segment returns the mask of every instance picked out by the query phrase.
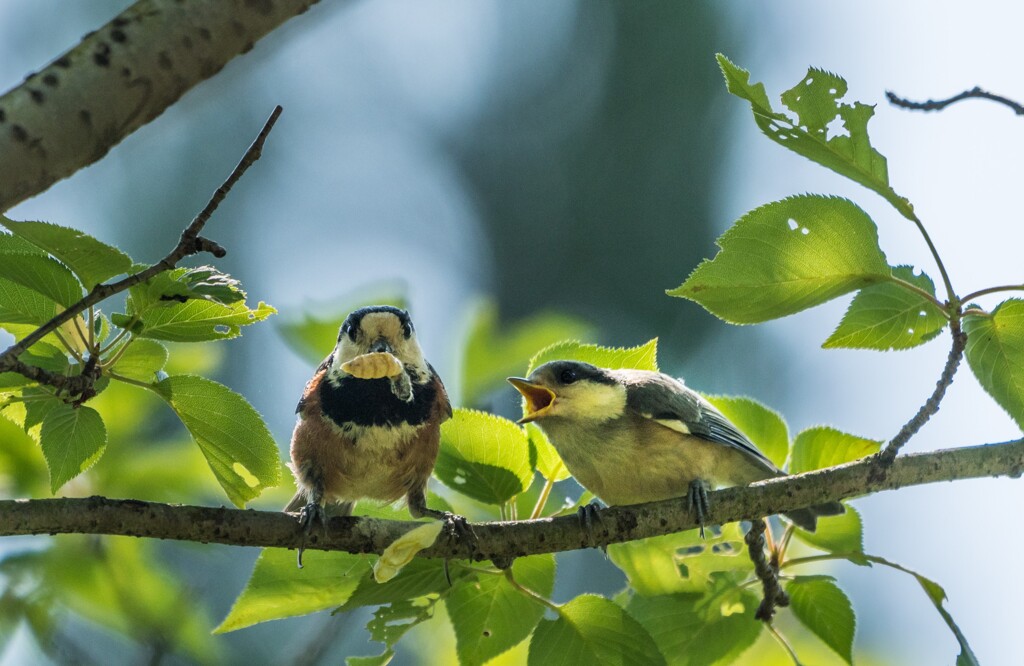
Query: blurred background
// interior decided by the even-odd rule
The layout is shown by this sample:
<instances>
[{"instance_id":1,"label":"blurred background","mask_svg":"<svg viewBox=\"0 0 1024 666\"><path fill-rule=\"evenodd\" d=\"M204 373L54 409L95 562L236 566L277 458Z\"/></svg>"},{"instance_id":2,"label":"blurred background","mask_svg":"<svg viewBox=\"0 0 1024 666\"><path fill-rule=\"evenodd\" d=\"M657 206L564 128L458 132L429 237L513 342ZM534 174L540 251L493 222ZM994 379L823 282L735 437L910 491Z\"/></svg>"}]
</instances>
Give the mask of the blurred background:
<instances>
[{"instance_id":1,"label":"blurred background","mask_svg":"<svg viewBox=\"0 0 1024 666\"><path fill-rule=\"evenodd\" d=\"M756 3L448 0L323 2L289 22L93 165L7 213L13 219L41 219L81 228L146 261L161 257L233 166L276 103L286 109L260 160L218 210L207 231L230 252L218 265L242 281L252 299L274 304L282 315L219 347L224 356L218 379L244 394L265 416L285 454L296 400L312 367L284 344L277 326L309 315L328 315L376 290L405 292L427 354L458 397L462 343L471 314L490 301L507 323L545 310L590 323L594 341L629 347L660 336L661 367L704 392L750 395L783 412L793 432L822 422L876 440L890 438L930 394L948 351L948 335L908 353L820 350L849 299L755 328L727 326L688 301L666 297L703 257L714 256L714 239L748 209L799 192L834 193L852 198L875 219L890 263L911 263L938 277L915 228L878 197L761 137L745 103L726 94L713 54L723 52L765 84L773 102L813 65L838 73L851 84L847 99L878 104L868 131L888 161L892 186L916 205L962 294L989 285L1019 283L1024 226L1011 194L1019 188L1024 121L992 102L968 101L938 114L910 113L886 105L885 89L914 99L943 98L976 85L1022 101L1018 59L1021 10L1015 3ZM1024 582L1016 570L1024 538L1008 525L1024 498L1024 484L1006 478L913 488L861 499L867 551L911 567L945 585L950 609L983 664L1013 663ZM845 566L834 570L858 614L857 648L885 663L952 663L958 647L913 580L890 571ZM131 4L127 1L1 0L0 5L0 87L8 89ZM251 571L255 549L147 543L193 600L200 633L224 616ZM938 416L906 447L912 452L1019 437L1013 423L983 392L964 365ZM265 624L217 639L231 662L291 661L334 620L324 615ZM622 575L596 552L561 557L556 598L621 589ZM188 496L121 482L124 496L171 501L225 502L202 463L182 462L183 446L167 449L163 463L179 467ZM167 413L139 405L140 423L117 434L93 473L116 481L136 433L166 430L180 445L184 437ZM127 663L147 658L113 633L82 626L92 658ZM336 654L369 654L361 617L355 617L331 649ZM46 660L22 628L4 655L4 665ZM510 415L519 404L511 390L494 394L488 407ZM254 505L274 509L291 494L290 486ZM398 663L433 662L401 647Z\"/></svg>"}]
</instances>

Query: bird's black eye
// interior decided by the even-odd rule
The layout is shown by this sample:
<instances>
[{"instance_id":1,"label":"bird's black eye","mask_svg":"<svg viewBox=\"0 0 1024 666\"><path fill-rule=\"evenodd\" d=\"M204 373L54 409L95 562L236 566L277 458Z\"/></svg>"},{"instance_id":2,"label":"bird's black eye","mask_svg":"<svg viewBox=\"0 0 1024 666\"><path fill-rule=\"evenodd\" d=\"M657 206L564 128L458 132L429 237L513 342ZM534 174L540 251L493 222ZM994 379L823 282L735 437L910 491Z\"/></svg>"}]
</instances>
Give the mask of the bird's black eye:
<instances>
[{"instance_id":1,"label":"bird's black eye","mask_svg":"<svg viewBox=\"0 0 1024 666\"><path fill-rule=\"evenodd\" d=\"M356 328L349 323L345 323L341 329L341 336L339 338L346 335L351 339L349 340L355 341Z\"/></svg>"},{"instance_id":2,"label":"bird's black eye","mask_svg":"<svg viewBox=\"0 0 1024 666\"><path fill-rule=\"evenodd\" d=\"M578 379L577 375L575 371L571 369L565 369L560 373L559 378L562 384L569 384L574 383Z\"/></svg>"},{"instance_id":3,"label":"bird's black eye","mask_svg":"<svg viewBox=\"0 0 1024 666\"><path fill-rule=\"evenodd\" d=\"M407 321L403 323L403 334L406 339L408 339L412 336L413 328L411 322Z\"/></svg>"}]
</instances>

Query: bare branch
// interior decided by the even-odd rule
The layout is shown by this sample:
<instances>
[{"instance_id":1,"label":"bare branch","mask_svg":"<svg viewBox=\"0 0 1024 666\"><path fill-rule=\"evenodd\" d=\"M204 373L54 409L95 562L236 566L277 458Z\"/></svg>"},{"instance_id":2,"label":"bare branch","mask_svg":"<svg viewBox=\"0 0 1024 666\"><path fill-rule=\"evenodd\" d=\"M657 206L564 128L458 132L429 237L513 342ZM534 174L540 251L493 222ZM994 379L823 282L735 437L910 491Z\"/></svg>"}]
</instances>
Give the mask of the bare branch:
<instances>
[{"instance_id":1,"label":"bare branch","mask_svg":"<svg viewBox=\"0 0 1024 666\"><path fill-rule=\"evenodd\" d=\"M303 531L293 514L165 504L95 497L80 499L0 500L0 535L77 533L119 535L260 547L295 548L303 541ZM710 494L709 525L754 519L820 503L862 496L874 492L940 481L997 476L1019 476L1024 470L1024 439L1004 443L958 448L897 458L883 480L871 480L874 461L870 458L824 470L763 481L749 486L723 489ZM591 538L575 516L508 522L474 523L475 543L439 543L421 552L421 556L482 560L504 559L542 553L559 552L656 536L699 527L682 498L632 506L611 507L600 510L602 530ZM307 549L338 550L356 553L381 553L388 544L420 523L348 517L331 518L324 535L314 534L306 544Z\"/></svg>"},{"instance_id":2,"label":"bare branch","mask_svg":"<svg viewBox=\"0 0 1024 666\"><path fill-rule=\"evenodd\" d=\"M89 362L81 375L68 377L28 365L18 359L21 354L44 337L89 308L111 296L124 291L164 271L172 269L185 257L205 251L222 258L226 253L223 247L199 235L206 223L228 193L250 166L260 158L265 141L282 111L282 106L277 106L258 135L224 183L214 192L209 202L182 233L178 243L162 260L144 270L126 277L114 283L96 285L86 296L16 343L0 354L0 372L13 371L34 380L80 396L79 401L87 399L93 384L99 375L91 370L96 368L95 356L90 356Z\"/></svg>"},{"instance_id":3,"label":"bare branch","mask_svg":"<svg viewBox=\"0 0 1024 666\"><path fill-rule=\"evenodd\" d=\"M295 15L303 13L319 0L195 0L185 3L175 0L139 0L103 27L86 35L79 44L39 71L29 74L23 83L0 97L0 194L0 213L99 159L128 135L158 116L195 85L219 72L233 57L251 50L255 42Z\"/></svg>"},{"instance_id":4,"label":"bare branch","mask_svg":"<svg viewBox=\"0 0 1024 666\"><path fill-rule=\"evenodd\" d=\"M928 100L924 102L914 102L898 96L890 91L886 91L886 96L892 104L898 107L912 110L929 111L939 111L954 103L967 99L974 98L988 99L1007 106L1013 110L1016 115L1024 115L1024 106L1008 98L985 91L978 86L943 100Z\"/></svg>"}]
</instances>

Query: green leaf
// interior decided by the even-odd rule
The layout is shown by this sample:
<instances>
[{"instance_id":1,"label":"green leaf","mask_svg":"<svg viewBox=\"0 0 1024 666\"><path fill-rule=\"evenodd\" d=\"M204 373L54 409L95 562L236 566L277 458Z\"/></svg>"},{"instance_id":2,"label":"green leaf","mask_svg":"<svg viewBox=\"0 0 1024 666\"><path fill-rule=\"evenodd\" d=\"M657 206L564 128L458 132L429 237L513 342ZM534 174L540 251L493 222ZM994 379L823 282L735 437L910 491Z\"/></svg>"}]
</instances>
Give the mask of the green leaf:
<instances>
[{"instance_id":1,"label":"green leaf","mask_svg":"<svg viewBox=\"0 0 1024 666\"><path fill-rule=\"evenodd\" d=\"M823 344L823 348L851 348L885 350L907 349L923 344L937 336L948 323L941 308L917 293L908 290L895 283L882 283L862 289L854 298L838 327ZM925 274L915 275L912 266L897 266L892 269L894 277L914 285L935 296L935 289L932 280Z\"/></svg>"},{"instance_id":2,"label":"green leaf","mask_svg":"<svg viewBox=\"0 0 1024 666\"><path fill-rule=\"evenodd\" d=\"M157 381L157 375L164 367L169 357L167 348L159 342L143 339L133 339L112 368L112 371L127 378L148 383Z\"/></svg>"},{"instance_id":3,"label":"green leaf","mask_svg":"<svg viewBox=\"0 0 1024 666\"><path fill-rule=\"evenodd\" d=\"M475 579L465 579L448 594L447 609L456 636L459 661L463 664L481 664L513 647L529 636L543 616L545 607L513 587L504 575L479 574ZM539 555L515 560L511 569L517 583L549 598L554 587L555 563L553 555Z\"/></svg>"},{"instance_id":4,"label":"green leaf","mask_svg":"<svg viewBox=\"0 0 1024 666\"><path fill-rule=\"evenodd\" d=\"M790 598L790 607L796 617L848 663L852 664L852 649L856 622L851 602L830 576L798 576L787 583L785 588Z\"/></svg>"},{"instance_id":5,"label":"green leaf","mask_svg":"<svg viewBox=\"0 0 1024 666\"><path fill-rule=\"evenodd\" d=\"M789 472L795 474L833 466L860 459L878 452L883 442L854 436L826 426L815 426L807 429L798 434L794 442Z\"/></svg>"},{"instance_id":6,"label":"green leaf","mask_svg":"<svg viewBox=\"0 0 1024 666\"><path fill-rule=\"evenodd\" d=\"M66 308L80 300L83 294L82 287L77 278L63 265L47 256L23 253L1 253L0 258L0 277L4 278L34 291Z\"/></svg>"},{"instance_id":7,"label":"green leaf","mask_svg":"<svg viewBox=\"0 0 1024 666\"><path fill-rule=\"evenodd\" d=\"M527 423L525 428L529 441L536 454L535 468L545 478L556 482L569 478L571 475L556 450L542 430L534 423Z\"/></svg>"},{"instance_id":8,"label":"green leaf","mask_svg":"<svg viewBox=\"0 0 1024 666\"><path fill-rule=\"evenodd\" d=\"M863 552L863 528L861 518L858 511L847 504L845 513L835 516L822 516L817 518L817 531L809 532L800 528L796 528L794 534L798 539L811 546L828 552L841 553L850 553Z\"/></svg>"},{"instance_id":9,"label":"green leaf","mask_svg":"<svg viewBox=\"0 0 1024 666\"><path fill-rule=\"evenodd\" d=\"M243 303L236 303L230 306L203 300L190 300L184 303L151 308L144 313L141 318L143 329L136 334L140 337L170 341L189 342L230 339L240 335L242 326L250 325L263 320L277 312L274 308L262 302L254 309L250 309Z\"/></svg>"},{"instance_id":10,"label":"green leaf","mask_svg":"<svg viewBox=\"0 0 1024 666\"><path fill-rule=\"evenodd\" d=\"M642 345L629 348L614 348L582 343L577 341L567 341L553 344L541 350L531 358L527 371L527 376L537 367L547 362L557 360L572 360L585 362L600 367L612 369L636 369L657 371L657 337Z\"/></svg>"},{"instance_id":11,"label":"green leaf","mask_svg":"<svg viewBox=\"0 0 1024 666\"><path fill-rule=\"evenodd\" d=\"M179 375L169 377L153 385L153 389L165 399L181 420L203 452L215 476L233 503L240 507L260 494L263 489L277 485L280 474L279 453L275 442L261 416L243 397L217 382L199 376Z\"/></svg>"},{"instance_id":12,"label":"green leaf","mask_svg":"<svg viewBox=\"0 0 1024 666\"><path fill-rule=\"evenodd\" d=\"M31 430L42 423L48 414L56 408L66 404L49 390L39 387L27 387L23 392L25 414L23 424L26 433L32 434ZM35 437L38 439L38 432Z\"/></svg>"},{"instance_id":13,"label":"green leaf","mask_svg":"<svg viewBox=\"0 0 1024 666\"><path fill-rule=\"evenodd\" d=\"M307 614L337 606L346 602L352 594L369 565L367 557L348 553L307 550L303 557L303 568L298 570L295 551L269 548L261 552L248 583L221 624L215 629L213 633L227 633L265 621Z\"/></svg>"},{"instance_id":14,"label":"green leaf","mask_svg":"<svg viewBox=\"0 0 1024 666\"><path fill-rule=\"evenodd\" d=\"M889 184L886 159L871 146L866 126L874 111L874 107L857 102L846 104L839 101L847 93L847 84L840 76L812 67L799 84L781 95L784 105L796 115L796 119L773 110L763 85L750 83L750 73L734 64L719 53L717 59L729 92L750 102L755 121L764 134L777 143L878 193L907 218L916 221L913 207L907 199L897 194ZM838 120L843 129L837 131L833 123Z\"/></svg>"},{"instance_id":15,"label":"green leaf","mask_svg":"<svg viewBox=\"0 0 1024 666\"><path fill-rule=\"evenodd\" d=\"M610 545L606 551L610 560L625 573L631 586L638 594L647 595L673 594L679 592L703 592L711 585L716 573L723 571L737 571L746 573L753 568L747 556L743 533L738 523L730 523L720 528L712 527L708 529L706 541L701 539L697 529L679 533Z\"/></svg>"},{"instance_id":16,"label":"green leaf","mask_svg":"<svg viewBox=\"0 0 1024 666\"><path fill-rule=\"evenodd\" d=\"M128 271L132 264L131 259L119 250L77 230L45 222L29 221L16 222L0 215L0 223L14 233L57 258L71 269L88 289L111 277Z\"/></svg>"},{"instance_id":17,"label":"green leaf","mask_svg":"<svg viewBox=\"0 0 1024 666\"><path fill-rule=\"evenodd\" d=\"M703 595L694 593L656 596L633 595L626 608L649 632L670 666L709 666L716 664L744 663L736 660L759 638L763 625L753 617L760 601L752 592L738 589L733 583L730 589L722 586Z\"/></svg>"},{"instance_id":18,"label":"green leaf","mask_svg":"<svg viewBox=\"0 0 1024 666\"><path fill-rule=\"evenodd\" d=\"M542 620L536 629L530 645L528 660L529 666L547 666L551 664L625 665L650 666L666 663L647 630L624 610L605 598L585 593L561 606L558 618L551 620Z\"/></svg>"},{"instance_id":19,"label":"green leaf","mask_svg":"<svg viewBox=\"0 0 1024 666\"><path fill-rule=\"evenodd\" d=\"M692 300L723 320L736 324L758 323L792 314L823 303L846 293L890 279L890 269L879 246L876 226L863 210L845 198L802 195L764 205L747 213L716 241L721 249L714 259L703 261L680 286L666 293Z\"/></svg>"},{"instance_id":20,"label":"green leaf","mask_svg":"<svg viewBox=\"0 0 1024 666\"><path fill-rule=\"evenodd\" d=\"M503 503L528 488L533 479L529 443L524 430L511 421L491 414L459 408L454 410L454 417L441 426L441 445L434 473L445 485L476 500L491 504Z\"/></svg>"},{"instance_id":21,"label":"green leaf","mask_svg":"<svg viewBox=\"0 0 1024 666\"><path fill-rule=\"evenodd\" d=\"M789 451L789 438L788 427L779 413L750 398L729 396L708 396L703 396L735 425L779 468L784 467Z\"/></svg>"},{"instance_id":22,"label":"green leaf","mask_svg":"<svg viewBox=\"0 0 1024 666\"><path fill-rule=\"evenodd\" d=\"M7 324L28 324L39 326L47 322L64 309L55 301L33 290L9 280L0 277L0 323Z\"/></svg>"},{"instance_id":23,"label":"green leaf","mask_svg":"<svg viewBox=\"0 0 1024 666\"><path fill-rule=\"evenodd\" d=\"M33 254L39 256L46 256L47 253L42 250L35 245L16 235L4 231L0 231L0 254L17 253Z\"/></svg>"},{"instance_id":24,"label":"green leaf","mask_svg":"<svg viewBox=\"0 0 1024 666\"><path fill-rule=\"evenodd\" d=\"M166 293L161 297L165 300L202 299L227 305L246 300L246 294L241 288L239 281L211 266L202 266L186 270L176 281L176 289L171 293Z\"/></svg>"},{"instance_id":25,"label":"green leaf","mask_svg":"<svg viewBox=\"0 0 1024 666\"><path fill-rule=\"evenodd\" d=\"M349 599L334 612L345 612L363 606L372 606L419 598L431 594L437 594L448 591L451 587L446 579L443 561L415 558L393 578L384 584L375 581L369 564L365 564L363 574ZM454 586L465 576L467 570L461 567L451 567L449 571Z\"/></svg>"},{"instance_id":26,"label":"green leaf","mask_svg":"<svg viewBox=\"0 0 1024 666\"><path fill-rule=\"evenodd\" d=\"M75 408L63 403L50 409L43 419L40 434L41 448L49 469L51 491L54 493L67 482L92 466L104 451L107 441L106 429L102 418L97 411L89 407L83 406Z\"/></svg>"},{"instance_id":27,"label":"green leaf","mask_svg":"<svg viewBox=\"0 0 1024 666\"><path fill-rule=\"evenodd\" d=\"M65 373L69 367L68 356L64 349L45 342L37 342L19 356L19 360L34 366L56 373Z\"/></svg>"},{"instance_id":28,"label":"green leaf","mask_svg":"<svg viewBox=\"0 0 1024 666\"><path fill-rule=\"evenodd\" d=\"M966 356L973 373L981 385L1014 420L1020 428L1024 431L1024 300L1010 299L1002 303L989 315L969 315L964 318L963 329L967 335Z\"/></svg>"},{"instance_id":29,"label":"green leaf","mask_svg":"<svg viewBox=\"0 0 1024 666\"><path fill-rule=\"evenodd\" d=\"M507 376L517 373L537 350L560 341L589 335L590 327L580 320L558 313L540 313L514 323L499 326L497 306L492 301L484 301L477 305L471 319L462 361L462 393L468 401L480 400L486 392L505 385L504 381Z\"/></svg>"},{"instance_id":30,"label":"green leaf","mask_svg":"<svg viewBox=\"0 0 1024 666\"><path fill-rule=\"evenodd\" d=\"M377 304L390 305L403 309L409 309L406 294L407 288L403 283L385 282L363 288L357 295L350 295L331 305L308 306L300 316L291 315L277 323L277 329L288 346L299 356L313 365L318 365L336 344L340 327L350 312L365 306Z\"/></svg>"}]
</instances>

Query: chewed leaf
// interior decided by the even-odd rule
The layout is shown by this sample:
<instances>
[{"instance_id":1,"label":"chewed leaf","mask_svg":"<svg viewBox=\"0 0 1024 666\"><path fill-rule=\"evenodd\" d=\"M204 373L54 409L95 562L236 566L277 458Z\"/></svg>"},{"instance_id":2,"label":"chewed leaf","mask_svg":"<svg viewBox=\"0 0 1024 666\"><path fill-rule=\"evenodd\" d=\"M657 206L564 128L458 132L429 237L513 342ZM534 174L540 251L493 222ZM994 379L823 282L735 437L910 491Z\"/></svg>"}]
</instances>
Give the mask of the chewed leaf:
<instances>
[{"instance_id":1,"label":"chewed leaf","mask_svg":"<svg viewBox=\"0 0 1024 666\"><path fill-rule=\"evenodd\" d=\"M499 504L526 490L533 479L528 438L522 428L506 419L474 410L456 409L452 418L443 424L441 430L441 447L434 473L447 486L474 499L491 504Z\"/></svg>"},{"instance_id":2,"label":"chewed leaf","mask_svg":"<svg viewBox=\"0 0 1024 666\"><path fill-rule=\"evenodd\" d=\"M937 336L948 323L941 308L921 295L894 283L881 283L864 288L854 298L838 327L822 346L826 348L855 348L883 350L907 349L923 344ZM893 276L920 288L934 296L935 290L932 280L925 274L915 275L912 266L899 266L893 268Z\"/></svg>"},{"instance_id":3,"label":"chewed leaf","mask_svg":"<svg viewBox=\"0 0 1024 666\"><path fill-rule=\"evenodd\" d=\"M557 360L572 360L584 362L600 367L612 369L637 369L657 371L657 337L642 345L628 348L605 347L593 344L586 344L576 341L559 342L544 348L533 356L527 370L527 376L537 367L547 362Z\"/></svg>"},{"instance_id":4,"label":"chewed leaf","mask_svg":"<svg viewBox=\"0 0 1024 666\"><path fill-rule=\"evenodd\" d=\"M717 59L730 93L750 102L756 124L773 141L874 191L883 197L907 219L916 220L913 207L907 199L897 194L889 184L886 160L871 144L867 132L867 124L874 112L874 107L857 102L847 104L840 101L847 91L846 82L840 76L811 67L802 81L782 95L783 104L796 115L795 119L773 109L762 83L751 84L749 73L719 53Z\"/></svg>"},{"instance_id":5,"label":"chewed leaf","mask_svg":"<svg viewBox=\"0 0 1024 666\"><path fill-rule=\"evenodd\" d=\"M240 335L242 326L247 326L259 322L276 313L276 309L262 302L254 309L250 309L242 302L226 305L204 300L189 300L184 303L177 303L163 307L154 307L145 312L141 319L141 329L135 333L139 337L178 342L192 342L229 339Z\"/></svg>"},{"instance_id":6,"label":"chewed leaf","mask_svg":"<svg viewBox=\"0 0 1024 666\"><path fill-rule=\"evenodd\" d=\"M792 314L823 303L846 293L890 279L890 268L879 246L876 226L866 213L848 199L803 194L765 205L747 213L716 241L721 249L714 259L703 261L681 285L667 294L693 300L721 319L736 324L758 323Z\"/></svg>"},{"instance_id":7,"label":"chewed leaf","mask_svg":"<svg viewBox=\"0 0 1024 666\"><path fill-rule=\"evenodd\" d=\"M45 222L31 221L16 221L0 216L0 223L12 232L33 245L51 254L70 268L88 289L111 277L128 271L132 264L131 259L117 248L108 245L81 231Z\"/></svg>"},{"instance_id":8,"label":"chewed leaf","mask_svg":"<svg viewBox=\"0 0 1024 666\"><path fill-rule=\"evenodd\" d=\"M963 329L967 334L966 357L973 373L981 385L1014 420L1020 428L1024 431L1024 300L1011 299L1002 303L989 315L969 315L964 318Z\"/></svg>"},{"instance_id":9,"label":"chewed leaf","mask_svg":"<svg viewBox=\"0 0 1024 666\"><path fill-rule=\"evenodd\" d=\"M233 503L240 507L260 494L264 488L275 486L279 480L280 470L278 449L262 417L242 396L214 381L199 376L178 375L167 378L153 385L153 389L172 407L200 447L217 479Z\"/></svg>"}]
</instances>

